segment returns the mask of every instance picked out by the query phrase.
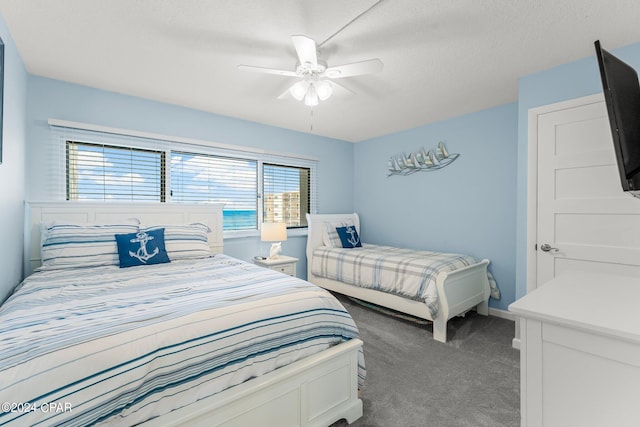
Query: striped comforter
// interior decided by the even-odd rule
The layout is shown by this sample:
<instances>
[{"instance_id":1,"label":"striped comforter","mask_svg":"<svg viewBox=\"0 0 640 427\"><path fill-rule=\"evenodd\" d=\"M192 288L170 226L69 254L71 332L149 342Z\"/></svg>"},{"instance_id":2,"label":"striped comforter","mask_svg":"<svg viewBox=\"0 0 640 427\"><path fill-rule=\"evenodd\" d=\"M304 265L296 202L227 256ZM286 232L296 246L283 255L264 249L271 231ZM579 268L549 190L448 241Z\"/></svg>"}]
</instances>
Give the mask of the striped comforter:
<instances>
[{"instance_id":1,"label":"striped comforter","mask_svg":"<svg viewBox=\"0 0 640 427\"><path fill-rule=\"evenodd\" d=\"M478 259L468 255L412 250L364 243L362 248L336 248L321 246L314 251L311 269L313 275L339 281L349 284L378 290L425 302L433 319L438 313L438 296L435 284L439 272L449 272L478 263ZM500 293L492 276L488 272L488 278L491 289L491 296L496 299L500 299Z\"/></svg>"},{"instance_id":2,"label":"striped comforter","mask_svg":"<svg viewBox=\"0 0 640 427\"><path fill-rule=\"evenodd\" d=\"M222 255L210 258L178 261L172 263L122 269L112 266L42 271L28 277L0 308L0 425L32 426L43 425L133 425L183 406L357 336L356 326L342 305L327 292L307 282ZM362 359L360 377L365 378Z\"/></svg>"}]
</instances>

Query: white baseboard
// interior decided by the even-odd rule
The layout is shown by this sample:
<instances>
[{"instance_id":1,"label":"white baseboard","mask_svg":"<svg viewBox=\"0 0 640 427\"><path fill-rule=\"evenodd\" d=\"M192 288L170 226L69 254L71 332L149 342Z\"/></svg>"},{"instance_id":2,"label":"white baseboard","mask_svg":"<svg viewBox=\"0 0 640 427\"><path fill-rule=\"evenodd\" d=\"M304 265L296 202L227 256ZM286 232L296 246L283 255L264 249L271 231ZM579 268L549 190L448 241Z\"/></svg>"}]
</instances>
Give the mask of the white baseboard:
<instances>
[{"instance_id":1,"label":"white baseboard","mask_svg":"<svg viewBox=\"0 0 640 427\"><path fill-rule=\"evenodd\" d=\"M493 308L489 308L489 315L507 319L515 322L515 336L512 341L512 347L516 349L520 350L520 343L519 324L517 316L507 311Z\"/></svg>"},{"instance_id":2,"label":"white baseboard","mask_svg":"<svg viewBox=\"0 0 640 427\"><path fill-rule=\"evenodd\" d=\"M499 309L491 308L489 308L489 315L497 317L503 318L514 321L515 322L517 318L515 315L507 311Z\"/></svg>"}]
</instances>

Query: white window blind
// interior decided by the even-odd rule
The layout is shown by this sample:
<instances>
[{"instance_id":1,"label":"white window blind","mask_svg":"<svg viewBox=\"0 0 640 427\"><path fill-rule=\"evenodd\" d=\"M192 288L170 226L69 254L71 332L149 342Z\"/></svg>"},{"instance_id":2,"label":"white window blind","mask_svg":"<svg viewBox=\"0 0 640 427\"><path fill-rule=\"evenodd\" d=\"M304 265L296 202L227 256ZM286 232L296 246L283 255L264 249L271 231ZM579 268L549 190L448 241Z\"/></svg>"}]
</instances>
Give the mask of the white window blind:
<instances>
[{"instance_id":1,"label":"white window blind","mask_svg":"<svg viewBox=\"0 0 640 427\"><path fill-rule=\"evenodd\" d=\"M50 119L52 143L47 145L51 151L44 154L50 159L46 189L48 197L74 200L87 199L177 202L193 202L197 203L224 202L224 232L238 230L240 235L257 231L264 220L269 220L269 198L287 198L288 208L279 218L286 219L289 228L306 227L306 212L317 213L317 160L295 155L267 153L262 150L183 138L176 138L125 130ZM291 196L283 193L299 193L299 212L294 210Z\"/></svg>"},{"instance_id":2,"label":"white window blind","mask_svg":"<svg viewBox=\"0 0 640 427\"><path fill-rule=\"evenodd\" d=\"M67 200L121 200L144 201L165 201L165 151L148 150L129 147L123 147L72 141L66 141L66 178Z\"/></svg>"},{"instance_id":3,"label":"white window blind","mask_svg":"<svg viewBox=\"0 0 640 427\"><path fill-rule=\"evenodd\" d=\"M223 229L228 230L258 230L258 202L257 191L258 185L257 160L232 158L181 151L171 151L171 201L176 202L192 202L196 203L221 202L225 203L223 210Z\"/></svg>"}]
</instances>

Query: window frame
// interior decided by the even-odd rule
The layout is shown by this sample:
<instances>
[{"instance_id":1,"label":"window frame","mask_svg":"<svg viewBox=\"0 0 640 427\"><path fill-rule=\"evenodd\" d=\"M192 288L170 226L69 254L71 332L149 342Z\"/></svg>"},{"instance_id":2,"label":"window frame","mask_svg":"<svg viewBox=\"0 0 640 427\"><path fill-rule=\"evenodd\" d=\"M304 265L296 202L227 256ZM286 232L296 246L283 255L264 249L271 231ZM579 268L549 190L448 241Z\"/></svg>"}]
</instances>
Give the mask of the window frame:
<instances>
[{"instance_id":1,"label":"window frame","mask_svg":"<svg viewBox=\"0 0 640 427\"><path fill-rule=\"evenodd\" d=\"M171 169L170 160L173 151L249 160L257 161L257 228L249 230L223 230L223 238L259 237L263 220L264 201L262 192L264 187L263 178L264 163L280 166L309 169L309 212L313 214L318 212L318 193L317 186L318 180L319 160L313 157L301 155L269 152L265 150L243 146L238 146L180 137L174 137L143 132L133 131L80 123L49 119L52 140L56 142L56 155L52 162L58 178L50 186L56 190L51 193L60 194L60 199L66 199L67 189L67 172L66 141L112 146L119 148L159 151L164 151L165 167L162 176L164 180L165 199L162 203L180 203L171 201ZM308 226L288 228L288 237L308 235Z\"/></svg>"}]
</instances>

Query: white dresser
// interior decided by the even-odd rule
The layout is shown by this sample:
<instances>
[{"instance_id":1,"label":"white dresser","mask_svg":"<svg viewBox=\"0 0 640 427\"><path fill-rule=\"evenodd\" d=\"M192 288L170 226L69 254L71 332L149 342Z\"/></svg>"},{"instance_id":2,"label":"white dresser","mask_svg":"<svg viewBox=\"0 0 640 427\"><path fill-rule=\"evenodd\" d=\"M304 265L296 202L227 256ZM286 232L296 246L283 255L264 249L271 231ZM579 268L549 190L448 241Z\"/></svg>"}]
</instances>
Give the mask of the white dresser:
<instances>
[{"instance_id":1,"label":"white dresser","mask_svg":"<svg viewBox=\"0 0 640 427\"><path fill-rule=\"evenodd\" d=\"M640 278L607 276L597 274L577 273L564 275L556 278L510 305L509 310L521 318L521 408L522 426L530 427L605 426L640 426Z\"/></svg>"}]
</instances>

